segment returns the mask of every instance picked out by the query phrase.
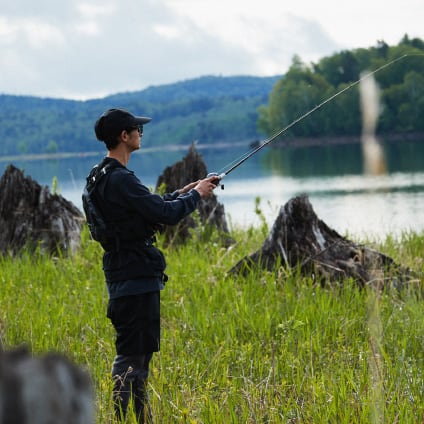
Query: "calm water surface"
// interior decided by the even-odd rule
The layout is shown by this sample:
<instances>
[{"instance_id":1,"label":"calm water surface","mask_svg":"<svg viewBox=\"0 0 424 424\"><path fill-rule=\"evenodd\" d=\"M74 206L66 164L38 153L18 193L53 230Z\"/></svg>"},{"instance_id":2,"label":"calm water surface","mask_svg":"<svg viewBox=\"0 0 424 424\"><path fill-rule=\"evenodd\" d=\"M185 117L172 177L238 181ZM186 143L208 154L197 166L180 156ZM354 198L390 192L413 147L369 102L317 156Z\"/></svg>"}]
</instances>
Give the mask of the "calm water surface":
<instances>
[{"instance_id":1,"label":"calm water surface","mask_svg":"<svg viewBox=\"0 0 424 424\"><path fill-rule=\"evenodd\" d=\"M215 189L218 200L224 204L229 225L246 227L260 224L260 219L255 213L255 198L260 197L260 209L271 226L281 207L292 197L301 194L307 194L317 215L336 231L356 239L381 239L387 234L400 235L406 231L424 231L424 215L421 210L424 203L424 142L403 142L384 145L387 174L380 176L365 176L362 169L362 153L359 145L348 145L325 147L293 148L265 148L223 179L225 190ZM54 177L58 178L60 194L81 208L81 193L85 177L91 167L104 156L100 152L89 156L78 156L64 159L38 160L0 159L0 170L2 174L7 164L12 163L41 184L51 186ZM146 185L154 187L158 177L166 167L182 159L188 149L142 150L132 156L128 168L134 170ZM198 145L209 172L222 172L229 168L229 164L250 150L244 143L231 146L210 147Z\"/></svg>"}]
</instances>

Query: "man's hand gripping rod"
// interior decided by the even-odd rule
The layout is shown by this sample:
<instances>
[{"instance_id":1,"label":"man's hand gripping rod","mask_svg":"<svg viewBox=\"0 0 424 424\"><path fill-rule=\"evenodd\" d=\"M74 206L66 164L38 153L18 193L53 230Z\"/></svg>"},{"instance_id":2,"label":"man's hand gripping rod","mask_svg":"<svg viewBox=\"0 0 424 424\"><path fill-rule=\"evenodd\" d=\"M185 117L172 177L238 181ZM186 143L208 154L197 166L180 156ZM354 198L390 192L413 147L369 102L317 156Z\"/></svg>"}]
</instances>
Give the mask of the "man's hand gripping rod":
<instances>
[{"instance_id":1,"label":"man's hand gripping rod","mask_svg":"<svg viewBox=\"0 0 424 424\"><path fill-rule=\"evenodd\" d=\"M226 173L225 173L220 174L212 172L214 173L209 173L207 174L207 178L212 177L217 177L212 180L212 181L215 186L221 185L220 186L222 190L224 189L224 185L219 182L225 177Z\"/></svg>"}]
</instances>

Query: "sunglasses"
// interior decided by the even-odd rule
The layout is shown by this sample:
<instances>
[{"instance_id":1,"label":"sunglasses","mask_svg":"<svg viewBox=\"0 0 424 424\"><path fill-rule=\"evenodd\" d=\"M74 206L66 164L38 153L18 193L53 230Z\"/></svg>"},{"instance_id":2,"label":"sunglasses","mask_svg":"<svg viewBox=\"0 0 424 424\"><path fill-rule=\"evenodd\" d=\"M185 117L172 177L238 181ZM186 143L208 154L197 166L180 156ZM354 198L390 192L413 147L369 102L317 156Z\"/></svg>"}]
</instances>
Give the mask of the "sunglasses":
<instances>
[{"instance_id":1,"label":"sunglasses","mask_svg":"<svg viewBox=\"0 0 424 424\"><path fill-rule=\"evenodd\" d=\"M129 132L130 132L134 130L137 130L140 135L143 134L143 125L137 125L139 126L132 127L126 131Z\"/></svg>"}]
</instances>

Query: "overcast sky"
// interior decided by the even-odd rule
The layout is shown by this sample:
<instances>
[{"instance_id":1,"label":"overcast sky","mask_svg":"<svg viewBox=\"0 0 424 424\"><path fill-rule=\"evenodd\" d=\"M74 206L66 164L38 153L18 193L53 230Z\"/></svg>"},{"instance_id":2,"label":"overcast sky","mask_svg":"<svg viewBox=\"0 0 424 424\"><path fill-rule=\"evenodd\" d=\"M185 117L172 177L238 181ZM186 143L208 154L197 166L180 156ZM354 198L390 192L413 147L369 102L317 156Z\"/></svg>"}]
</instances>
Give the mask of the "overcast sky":
<instances>
[{"instance_id":1,"label":"overcast sky","mask_svg":"<svg viewBox=\"0 0 424 424\"><path fill-rule=\"evenodd\" d=\"M317 61L322 57L344 49L375 46L378 39L391 45L397 44L404 34L424 39L424 0L389 1L385 0L229 0L0 0L0 93L81 99L95 98L126 91L137 91L152 85L160 85L207 75L249 75L260 76L284 74L296 53L304 62Z\"/></svg>"}]
</instances>

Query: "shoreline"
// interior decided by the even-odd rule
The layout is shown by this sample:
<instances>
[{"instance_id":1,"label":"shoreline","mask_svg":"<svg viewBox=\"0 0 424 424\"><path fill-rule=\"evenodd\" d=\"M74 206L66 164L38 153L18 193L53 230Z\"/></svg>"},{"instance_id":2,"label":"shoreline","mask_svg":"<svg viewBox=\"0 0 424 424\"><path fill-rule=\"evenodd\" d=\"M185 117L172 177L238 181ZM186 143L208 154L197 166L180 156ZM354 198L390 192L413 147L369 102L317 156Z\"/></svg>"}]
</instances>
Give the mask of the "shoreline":
<instances>
[{"instance_id":1,"label":"shoreline","mask_svg":"<svg viewBox=\"0 0 424 424\"><path fill-rule=\"evenodd\" d=\"M280 148L288 147L297 148L304 147L319 146L323 147L328 146L352 144L361 144L361 135L355 135L353 136L345 136L311 137L291 137L281 140L277 140L273 145ZM424 132L412 132L410 133L377 134L376 135L376 139L380 141L382 144L387 143L416 142L424 142Z\"/></svg>"},{"instance_id":2,"label":"shoreline","mask_svg":"<svg viewBox=\"0 0 424 424\"><path fill-rule=\"evenodd\" d=\"M288 137L281 140L276 139L271 145L277 148L282 148L287 147L294 148L298 148L318 146L322 147L329 146L353 144L358 144L362 141L360 136L329 136L327 137ZM0 156L0 162L27 161L45 160L64 159L78 157L92 157L106 154L104 150L100 151L74 152L38 153ZM376 137L382 144L387 143L416 142L424 142L424 132L413 132L409 133L398 133L386 135L377 134ZM256 140L252 142L246 141L239 141L231 143L227 142L220 142L203 144L199 143L195 143L198 150L207 149L221 149L226 147L245 146L255 148L262 144L266 140ZM189 149L192 144L184 144L182 145L169 145L163 146L142 148L140 152L152 152L164 150L169 151L181 151Z\"/></svg>"}]
</instances>

